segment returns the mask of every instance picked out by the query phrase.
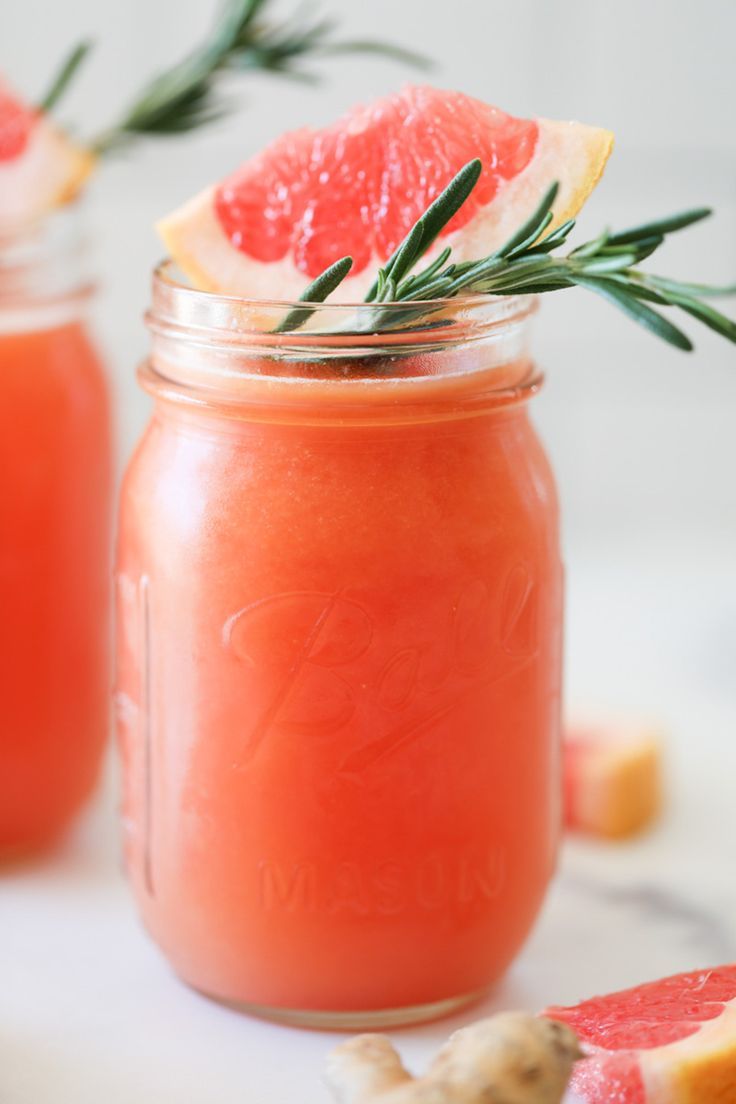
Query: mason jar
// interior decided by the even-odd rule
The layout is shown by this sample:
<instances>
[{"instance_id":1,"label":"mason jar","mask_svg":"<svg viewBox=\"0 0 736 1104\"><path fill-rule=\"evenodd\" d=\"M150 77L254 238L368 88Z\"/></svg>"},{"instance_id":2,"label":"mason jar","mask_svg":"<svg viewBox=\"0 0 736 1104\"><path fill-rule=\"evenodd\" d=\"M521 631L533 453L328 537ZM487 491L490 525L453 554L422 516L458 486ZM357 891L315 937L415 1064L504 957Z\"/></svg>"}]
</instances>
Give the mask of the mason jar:
<instances>
[{"instance_id":1,"label":"mason jar","mask_svg":"<svg viewBox=\"0 0 736 1104\"><path fill-rule=\"evenodd\" d=\"M559 740L562 577L554 480L527 410L541 380L527 349L533 299L474 299L435 305L431 326L397 320L389 332L371 332L372 306L321 306L297 333L273 332L291 305L229 298L189 289L166 264L155 275L149 323L153 348L138 377L153 400L153 413L124 478L117 559L118 645L117 717L125 776L123 810L127 870L145 925L182 979L204 993L262 1016L320 1027L379 1026L438 1016L482 995L505 970L530 930L553 869L559 829Z\"/></svg>"},{"instance_id":2,"label":"mason jar","mask_svg":"<svg viewBox=\"0 0 736 1104\"><path fill-rule=\"evenodd\" d=\"M89 280L77 209L69 207L35 226L0 230L0 652L0 861L48 847L64 830L92 790L109 726L109 645L111 470L110 420L107 385L99 356L86 319L93 288Z\"/></svg>"}]
</instances>

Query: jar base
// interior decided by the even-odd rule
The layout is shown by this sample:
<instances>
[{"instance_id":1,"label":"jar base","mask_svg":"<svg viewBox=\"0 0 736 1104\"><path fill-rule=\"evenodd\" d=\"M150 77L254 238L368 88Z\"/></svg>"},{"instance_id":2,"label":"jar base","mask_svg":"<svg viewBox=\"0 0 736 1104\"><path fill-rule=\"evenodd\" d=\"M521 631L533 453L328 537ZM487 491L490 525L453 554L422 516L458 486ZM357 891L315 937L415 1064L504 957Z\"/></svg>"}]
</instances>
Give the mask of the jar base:
<instances>
[{"instance_id":1,"label":"jar base","mask_svg":"<svg viewBox=\"0 0 736 1104\"><path fill-rule=\"evenodd\" d=\"M389 1009L341 1011L319 1010L298 1010L227 1000L200 989L196 990L209 999L244 1014L288 1026L317 1030L356 1031L402 1027L444 1018L484 998L489 990L484 989L434 1002Z\"/></svg>"}]
</instances>

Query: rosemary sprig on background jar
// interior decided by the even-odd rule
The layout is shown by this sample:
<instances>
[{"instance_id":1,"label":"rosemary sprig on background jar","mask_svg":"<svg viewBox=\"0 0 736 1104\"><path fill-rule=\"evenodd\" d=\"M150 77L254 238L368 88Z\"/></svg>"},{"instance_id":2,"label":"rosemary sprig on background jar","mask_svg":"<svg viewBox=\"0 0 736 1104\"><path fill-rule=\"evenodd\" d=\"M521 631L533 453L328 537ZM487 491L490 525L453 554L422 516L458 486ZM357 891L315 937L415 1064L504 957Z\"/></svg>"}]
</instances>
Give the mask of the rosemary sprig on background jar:
<instances>
[{"instance_id":1,"label":"rosemary sprig on background jar","mask_svg":"<svg viewBox=\"0 0 736 1104\"><path fill-rule=\"evenodd\" d=\"M228 75L264 72L283 77L312 82L318 78L310 64L320 59L343 54L371 54L387 57L414 67L425 68L431 63L422 54L393 43L377 39L342 39L336 36L337 24L333 19L297 11L285 20L273 16L274 0L227 0L205 39L182 59L147 82L117 121L88 143L95 153L104 154L121 148L144 136L173 136L205 126L229 113L233 106L220 96L221 84ZM92 42L84 41L76 45L62 63L38 104L43 112L56 108L92 49Z\"/></svg>"}]
</instances>

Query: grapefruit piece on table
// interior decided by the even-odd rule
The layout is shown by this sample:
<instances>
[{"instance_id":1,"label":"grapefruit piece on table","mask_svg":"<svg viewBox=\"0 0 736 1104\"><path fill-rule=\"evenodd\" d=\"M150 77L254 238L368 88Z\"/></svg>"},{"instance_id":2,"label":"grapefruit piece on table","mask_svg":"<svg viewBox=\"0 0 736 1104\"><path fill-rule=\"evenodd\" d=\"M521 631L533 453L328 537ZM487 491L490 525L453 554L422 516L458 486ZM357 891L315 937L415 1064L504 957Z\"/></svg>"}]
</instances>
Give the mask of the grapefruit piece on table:
<instances>
[{"instance_id":1,"label":"grapefruit piece on table","mask_svg":"<svg viewBox=\"0 0 736 1104\"><path fill-rule=\"evenodd\" d=\"M662 741L660 731L649 722L606 720L579 721L565 727L563 746L563 785L565 822L568 827L603 838L620 839L631 836L649 826L659 813L662 801Z\"/></svg>"},{"instance_id":2,"label":"grapefruit piece on table","mask_svg":"<svg viewBox=\"0 0 736 1104\"><path fill-rule=\"evenodd\" d=\"M569 1025L577 1034L588 1057L576 1064L569 1087L584 1104L736 1104L736 964L673 976L570 1006L546 1008L544 1015Z\"/></svg>"},{"instance_id":3,"label":"grapefruit piece on table","mask_svg":"<svg viewBox=\"0 0 736 1104\"><path fill-rule=\"evenodd\" d=\"M30 223L50 210L74 198L93 166L94 159L91 153L74 143L42 113L22 102L0 77L0 229Z\"/></svg>"},{"instance_id":4,"label":"grapefruit piece on table","mask_svg":"<svg viewBox=\"0 0 736 1104\"><path fill-rule=\"evenodd\" d=\"M294 298L331 263L348 253L354 260L352 272L340 287L343 301L361 299L377 272L418 218L465 163L478 156L484 165L477 187L427 255L428 260L449 244L457 261L481 258L503 243L532 212L553 180L560 181L553 226L575 215L599 180L614 141L609 131L573 122L517 118L471 97L426 86L407 86L399 93L355 109L324 130L303 129L283 135L219 183L211 185L158 224L159 231L174 260L198 288L260 298Z\"/></svg>"}]
</instances>

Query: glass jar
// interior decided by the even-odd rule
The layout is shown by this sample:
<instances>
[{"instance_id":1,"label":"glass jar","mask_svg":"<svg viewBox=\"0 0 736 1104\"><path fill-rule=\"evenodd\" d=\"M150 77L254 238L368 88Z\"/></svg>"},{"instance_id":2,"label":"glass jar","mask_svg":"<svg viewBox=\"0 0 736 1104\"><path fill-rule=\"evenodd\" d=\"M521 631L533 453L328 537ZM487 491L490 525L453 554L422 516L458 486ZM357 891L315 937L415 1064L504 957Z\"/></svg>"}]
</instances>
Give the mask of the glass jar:
<instances>
[{"instance_id":1,"label":"glass jar","mask_svg":"<svg viewBox=\"0 0 736 1104\"><path fill-rule=\"evenodd\" d=\"M92 288L85 274L85 258L76 209L66 209L35 228L0 232L0 611L0 860L35 851L54 841L81 806L93 786L108 729L111 472L111 454L108 395L102 366L85 321Z\"/></svg>"},{"instance_id":2,"label":"glass jar","mask_svg":"<svg viewBox=\"0 0 736 1104\"><path fill-rule=\"evenodd\" d=\"M273 334L288 305L251 302L186 289L164 265L155 278L150 324L154 348L139 377L156 402L124 483L118 550L119 667L117 705L125 778L123 807L127 868L145 924L182 979L210 996L285 1022L337 1027L390 1025L436 1016L482 994L515 956L538 911L554 864L558 836L561 574L554 481L526 408L540 381L527 352L530 298L446 304L429 328L364 334L371 307L320 307L303 333Z\"/></svg>"}]
</instances>

